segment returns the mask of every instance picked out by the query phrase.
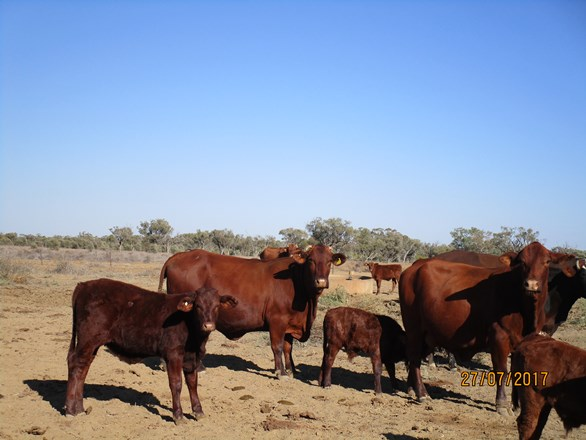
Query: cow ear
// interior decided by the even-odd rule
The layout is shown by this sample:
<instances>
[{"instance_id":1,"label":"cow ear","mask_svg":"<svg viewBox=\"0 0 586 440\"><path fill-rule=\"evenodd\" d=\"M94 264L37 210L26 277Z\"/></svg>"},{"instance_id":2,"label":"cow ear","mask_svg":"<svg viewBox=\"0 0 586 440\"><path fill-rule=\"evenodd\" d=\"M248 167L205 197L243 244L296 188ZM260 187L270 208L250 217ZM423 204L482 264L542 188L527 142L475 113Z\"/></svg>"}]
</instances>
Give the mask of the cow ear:
<instances>
[{"instance_id":1,"label":"cow ear","mask_svg":"<svg viewBox=\"0 0 586 440\"><path fill-rule=\"evenodd\" d=\"M193 306L193 299L189 297L185 297L180 300L180 301L177 306L177 309L184 312L188 312L192 310Z\"/></svg>"},{"instance_id":2,"label":"cow ear","mask_svg":"<svg viewBox=\"0 0 586 440\"><path fill-rule=\"evenodd\" d=\"M302 254L293 254L291 256L297 264L304 264L306 260L306 257Z\"/></svg>"},{"instance_id":3,"label":"cow ear","mask_svg":"<svg viewBox=\"0 0 586 440\"><path fill-rule=\"evenodd\" d=\"M346 260L346 256L343 254L339 253L332 255L332 261L334 265L334 266L338 266L343 265Z\"/></svg>"},{"instance_id":4,"label":"cow ear","mask_svg":"<svg viewBox=\"0 0 586 440\"><path fill-rule=\"evenodd\" d=\"M499 257L499 261L504 265L508 267L510 267L515 259L517 255L517 254L513 252L507 252Z\"/></svg>"},{"instance_id":5,"label":"cow ear","mask_svg":"<svg viewBox=\"0 0 586 440\"><path fill-rule=\"evenodd\" d=\"M223 295L221 296L220 297L220 302L222 307L225 308L233 308L237 306L238 302L238 300L234 297L230 295Z\"/></svg>"},{"instance_id":6,"label":"cow ear","mask_svg":"<svg viewBox=\"0 0 586 440\"><path fill-rule=\"evenodd\" d=\"M568 277L573 277L576 273L578 266L577 261L575 256L567 254L550 252L551 264L556 266L560 268L564 275Z\"/></svg>"}]
</instances>

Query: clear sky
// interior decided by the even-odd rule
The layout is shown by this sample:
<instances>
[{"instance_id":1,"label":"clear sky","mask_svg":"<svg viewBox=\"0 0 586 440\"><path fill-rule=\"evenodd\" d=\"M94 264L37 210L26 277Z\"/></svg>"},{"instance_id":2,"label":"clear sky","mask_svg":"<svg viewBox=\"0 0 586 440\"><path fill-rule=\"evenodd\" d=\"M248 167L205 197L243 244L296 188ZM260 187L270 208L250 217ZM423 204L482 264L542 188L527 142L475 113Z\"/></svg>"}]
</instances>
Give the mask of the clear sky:
<instances>
[{"instance_id":1,"label":"clear sky","mask_svg":"<svg viewBox=\"0 0 586 440\"><path fill-rule=\"evenodd\" d=\"M113 226L131 226L135 231L141 221L166 218L178 233L227 228L239 234L278 236L278 230L290 227L303 229L311 219L341 217L355 227L390 228L425 242L450 243L453 229L475 227L497 233L502 226L533 228L548 247L566 245L586 250L586 2L580 0L522 1L429 0L235 1L57 1L1 0L0 11L0 231L48 235L76 235L83 230L102 237Z\"/></svg>"}]
</instances>

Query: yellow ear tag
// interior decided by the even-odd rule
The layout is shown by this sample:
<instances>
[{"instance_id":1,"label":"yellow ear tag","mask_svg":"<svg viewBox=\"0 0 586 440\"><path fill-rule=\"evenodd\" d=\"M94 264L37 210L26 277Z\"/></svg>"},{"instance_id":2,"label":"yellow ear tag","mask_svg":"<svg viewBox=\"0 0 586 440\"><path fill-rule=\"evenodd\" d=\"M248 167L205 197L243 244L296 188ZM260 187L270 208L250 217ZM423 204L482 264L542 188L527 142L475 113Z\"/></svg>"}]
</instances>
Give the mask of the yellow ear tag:
<instances>
[{"instance_id":1,"label":"yellow ear tag","mask_svg":"<svg viewBox=\"0 0 586 440\"><path fill-rule=\"evenodd\" d=\"M335 261L335 265L337 266L341 264L342 262L341 258L339 258Z\"/></svg>"}]
</instances>

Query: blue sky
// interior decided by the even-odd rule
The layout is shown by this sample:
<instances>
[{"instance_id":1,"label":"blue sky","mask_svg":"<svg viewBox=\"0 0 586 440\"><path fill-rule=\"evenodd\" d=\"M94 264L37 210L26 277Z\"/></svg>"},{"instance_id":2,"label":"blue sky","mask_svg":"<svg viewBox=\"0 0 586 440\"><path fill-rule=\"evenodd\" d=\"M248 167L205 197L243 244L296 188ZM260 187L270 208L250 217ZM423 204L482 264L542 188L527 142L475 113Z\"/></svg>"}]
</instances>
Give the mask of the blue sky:
<instances>
[{"instance_id":1,"label":"blue sky","mask_svg":"<svg viewBox=\"0 0 586 440\"><path fill-rule=\"evenodd\" d=\"M49 235L76 235L83 230L102 237L112 225L136 227L142 221L165 217L178 233L227 228L241 234L278 236L278 231L287 227L304 228L311 219L339 217L358 227L389 227L426 242L450 243L452 229L471 226L497 233L502 226L533 228L547 246L567 245L586 250L584 179L586 168L586 2L580 1L178 1L54 1L4 0L0 2L0 231Z\"/></svg>"}]
</instances>

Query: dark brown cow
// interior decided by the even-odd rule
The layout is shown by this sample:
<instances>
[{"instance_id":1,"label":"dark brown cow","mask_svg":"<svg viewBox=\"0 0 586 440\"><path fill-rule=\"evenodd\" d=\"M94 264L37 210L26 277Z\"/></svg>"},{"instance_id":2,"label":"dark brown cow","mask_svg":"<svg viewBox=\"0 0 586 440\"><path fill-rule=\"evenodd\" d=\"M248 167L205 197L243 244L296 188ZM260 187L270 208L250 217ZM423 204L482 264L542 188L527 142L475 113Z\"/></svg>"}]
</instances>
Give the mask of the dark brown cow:
<instances>
[{"instance_id":1,"label":"dark brown cow","mask_svg":"<svg viewBox=\"0 0 586 440\"><path fill-rule=\"evenodd\" d=\"M405 359L405 333L398 323L388 316L377 315L358 309L347 307L339 307L330 310L326 313L323 324L323 348L324 354L318 383L323 387L330 387L332 367L336 356L340 349L344 349L351 361L360 352L366 354L371 358L375 380L375 394L382 393L381 383L382 364L384 364L390 377L393 387L398 387L395 375L395 363Z\"/></svg>"},{"instance_id":2,"label":"dark brown cow","mask_svg":"<svg viewBox=\"0 0 586 440\"><path fill-rule=\"evenodd\" d=\"M580 298L586 298L586 259L576 259L577 274L569 278L563 275L562 271L558 268L551 268L549 277L548 288L548 298L545 305L546 321L543 330L552 336L558 327L566 321L570 310L575 302Z\"/></svg>"},{"instance_id":3,"label":"dark brown cow","mask_svg":"<svg viewBox=\"0 0 586 440\"><path fill-rule=\"evenodd\" d=\"M184 291L203 286L229 292L238 299L239 305L233 309L221 310L217 324L217 329L230 339L236 339L251 331L269 331L276 373L281 376L287 376L287 370L293 373L295 369L291 353L293 338L303 342L309 338L311 328L317 312L317 301L323 290L329 287L329 275L332 264L336 266L343 264L347 258L342 254L333 254L329 246L317 245L302 253L291 257L265 261L220 255L201 250L195 250L177 254L169 258L164 265L161 272L159 290L161 290L165 278L167 278L167 291L171 293ZM282 361L283 355L285 359L284 366Z\"/></svg>"},{"instance_id":4,"label":"dark brown cow","mask_svg":"<svg viewBox=\"0 0 586 440\"><path fill-rule=\"evenodd\" d=\"M220 296L215 289L207 288L198 289L195 293L164 295L121 282L107 279L99 279L78 284L73 293L72 301L73 315L72 337L67 358L68 366L68 379L65 409L67 415L76 415L83 412L83 386L91 364L99 348L104 345L122 360L134 363L151 356L159 356L166 361L170 388L172 393L173 417L176 423L184 421L180 398L182 385L181 372L182 369L190 396L193 413L196 419L204 414L197 392L197 366L205 352L205 346L211 331L215 330L215 323L220 309L235 307L238 301L230 295Z\"/></svg>"},{"instance_id":5,"label":"dark brown cow","mask_svg":"<svg viewBox=\"0 0 586 440\"><path fill-rule=\"evenodd\" d=\"M301 250L296 244L290 244L286 247L267 247L259 254L259 258L264 261L272 260L278 258L290 257L295 254L300 254Z\"/></svg>"},{"instance_id":6,"label":"dark brown cow","mask_svg":"<svg viewBox=\"0 0 586 440\"><path fill-rule=\"evenodd\" d=\"M507 372L507 356L525 334L541 330L544 323L544 304L547 293L548 264L565 262L564 271L567 276L575 275L575 268L570 265L571 256L551 252L535 241L523 249L511 263L511 267L495 268L485 268L434 259L418 261L404 272L399 283L399 293L403 322L407 336L407 356L409 363L408 385L413 388L419 400L430 398L421 379L420 367L421 359L436 346L440 346L453 353L460 359L469 359L479 351L490 351L495 372ZM504 382L497 387L496 404L498 413L508 413Z\"/></svg>"},{"instance_id":7,"label":"dark brown cow","mask_svg":"<svg viewBox=\"0 0 586 440\"><path fill-rule=\"evenodd\" d=\"M586 423L586 350L556 340L548 336L534 334L525 338L517 347L511 358L511 377L513 406L521 408L517 423L520 440L539 439L545 426L551 409L555 409L562 421L567 432Z\"/></svg>"},{"instance_id":8,"label":"dark brown cow","mask_svg":"<svg viewBox=\"0 0 586 440\"><path fill-rule=\"evenodd\" d=\"M373 262L365 262L366 265L371 273L372 277L375 281L377 286L376 294L379 294L382 280L390 281L392 282L392 286L391 293L395 289L402 271L402 266L399 264L390 264L386 265Z\"/></svg>"}]
</instances>

